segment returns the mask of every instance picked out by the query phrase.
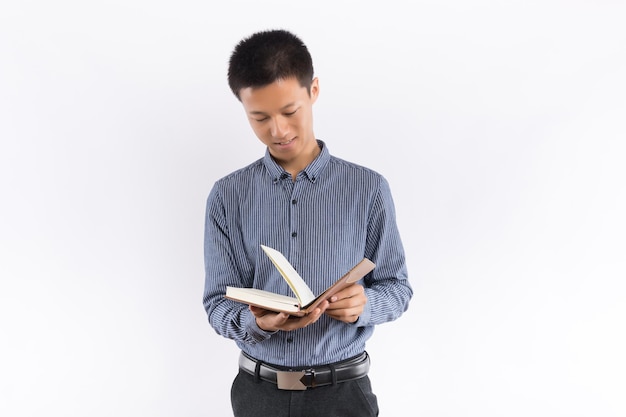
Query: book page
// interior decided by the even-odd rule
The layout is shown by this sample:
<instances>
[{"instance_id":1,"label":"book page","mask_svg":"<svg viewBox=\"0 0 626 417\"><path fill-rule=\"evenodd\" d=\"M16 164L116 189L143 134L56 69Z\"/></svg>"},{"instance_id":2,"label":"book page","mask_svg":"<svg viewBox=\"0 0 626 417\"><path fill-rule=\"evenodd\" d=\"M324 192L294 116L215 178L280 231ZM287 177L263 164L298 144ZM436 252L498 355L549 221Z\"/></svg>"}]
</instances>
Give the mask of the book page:
<instances>
[{"instance_id":1,"label":"book page","mask_svg":"<svg viewBox=\"0 0 626 417\"><path fill-rule=\"evenodd\" d=\"M297 298L285 296L258 289L250 288L241 288L227 286L225 297L229 299L275 311L283 311L292 314L301 314L299 303Z\"/></svg>"},{"instance_id":2,"label":"book page","mask_svg":"<svg viewBox=\"0 0 626 417\"><path fill-rule=\"evenodd\" d=\"M300 305L304 305L308 304L316 298L308 286L289 262L280 252L272 248L262 245L261 246L262 248L278 270L290 287L300 302Z\"/></svg>"}]
</instances>

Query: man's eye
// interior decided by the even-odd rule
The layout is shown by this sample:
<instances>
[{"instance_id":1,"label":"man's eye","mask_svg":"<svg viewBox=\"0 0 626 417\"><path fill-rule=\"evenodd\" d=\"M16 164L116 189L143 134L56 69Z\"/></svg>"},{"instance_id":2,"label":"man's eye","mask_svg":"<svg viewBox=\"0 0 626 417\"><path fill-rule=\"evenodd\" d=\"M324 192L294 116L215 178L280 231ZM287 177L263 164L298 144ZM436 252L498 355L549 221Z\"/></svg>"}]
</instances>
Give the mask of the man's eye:
<instances>
[{"instance_id":1,"label":"man's eye","mask_svg":"<svg viewBox=\"0 0 626 417\"><path fill-rule=\"evenodd\" d=\"M264 117L260 119L254 119L258 122L263 122L267 120L268 118L269 117Z\"/></svg>"},{"instance_id":2,"label":"man's eye","mask_svg":"<svg viewBox=\"0 0 626 417\"><path fill-rule=\"evenodd\" d=\"M294 115L297 111L297 109L292 112L286 113L285 114L286 116L290 116Z\"/></svg>"}]
</instances>

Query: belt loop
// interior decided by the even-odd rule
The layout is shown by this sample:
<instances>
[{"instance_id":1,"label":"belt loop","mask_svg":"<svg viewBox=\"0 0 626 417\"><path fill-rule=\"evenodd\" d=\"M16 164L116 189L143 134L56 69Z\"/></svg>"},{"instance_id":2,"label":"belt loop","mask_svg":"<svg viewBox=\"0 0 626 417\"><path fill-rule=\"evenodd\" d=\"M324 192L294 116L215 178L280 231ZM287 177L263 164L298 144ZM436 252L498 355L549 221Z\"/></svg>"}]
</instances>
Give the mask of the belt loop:
<instances>
[{"instance_id":1,"label":"belt loop","mask_svg":"<svg viewBox=\"0 0 626 417\"><path fill-rule=\"evenodd\" d=\"M259 383L261 379L260 378L260 369L262 362L259 360L257 360L255 366L254 379L256 383Z\"/></svg>"},{"instance_id":2,"label":"belt loop","mask_svg":"<svg viewBox=\"0 0 626 417\"><path fill-rule=\"evenodd\" d=\"M331 373L332 385L336 385L337 383L337 378L335 366L333 364L329 364L328 366L330 370Z\"/></svg>"}]
</instances>

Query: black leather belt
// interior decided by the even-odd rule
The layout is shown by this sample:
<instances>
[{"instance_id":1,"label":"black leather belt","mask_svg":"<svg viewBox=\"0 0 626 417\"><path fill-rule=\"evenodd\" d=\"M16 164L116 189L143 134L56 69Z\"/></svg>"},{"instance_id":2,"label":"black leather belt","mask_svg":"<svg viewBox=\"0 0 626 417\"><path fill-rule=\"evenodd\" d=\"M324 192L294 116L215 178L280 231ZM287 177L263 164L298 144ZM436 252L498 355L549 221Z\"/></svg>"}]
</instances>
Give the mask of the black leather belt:
<instances>
[{"instance_id":1,"label":"black leather belt","mask_svg":"<svg viewBox=\"0 0 626 417\"><path fill-rule=\"evenodd\" d=\"M259 361L242 352L239 359L239 368L252 375L262 380L276 384L279 389L292 390L304 390L311 388L339 383L356 379L361 378L367 375L370 367L370 360L367 352L350 359L332 364L303 369L296 370L285 368L281 368Z\"/></svg>"}]
</instances>

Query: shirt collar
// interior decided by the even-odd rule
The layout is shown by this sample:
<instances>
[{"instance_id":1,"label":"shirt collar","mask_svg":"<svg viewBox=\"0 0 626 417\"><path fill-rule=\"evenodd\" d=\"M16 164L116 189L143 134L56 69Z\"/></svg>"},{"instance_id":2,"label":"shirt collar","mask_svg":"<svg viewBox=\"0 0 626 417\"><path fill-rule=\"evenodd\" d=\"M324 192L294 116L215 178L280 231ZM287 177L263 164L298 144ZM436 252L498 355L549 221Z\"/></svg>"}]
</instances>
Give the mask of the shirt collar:
<instances>
[{"instance_id":1,"label":"shirt collar","mask_svg":"<svg viewBox=\"0 0 626 417\"><path fill-rule=\"evenodd\" d=\"M320 154L306 167L297 175L303 175L312 182L314 183L327 165L330 158L330 154L326 145L322 140L316 140L320 148ZM275 182L281 179L287 178L291 175L283 169L272 157L270 154L269 149L266 150L263 162L268 172Z\"/></svg>"}]
</instances>

